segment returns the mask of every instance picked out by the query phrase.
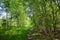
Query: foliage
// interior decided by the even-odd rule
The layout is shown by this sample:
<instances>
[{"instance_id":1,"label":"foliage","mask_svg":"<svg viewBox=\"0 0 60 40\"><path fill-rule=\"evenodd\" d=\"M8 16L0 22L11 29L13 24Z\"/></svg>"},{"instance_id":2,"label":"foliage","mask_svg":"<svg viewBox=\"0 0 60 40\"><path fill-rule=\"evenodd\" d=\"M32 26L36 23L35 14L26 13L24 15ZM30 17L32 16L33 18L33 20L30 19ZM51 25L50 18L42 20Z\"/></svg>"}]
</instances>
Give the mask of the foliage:
<instances>
[{"instance_id":1,"label":"foliage","mask_svg":"<svg viewBox=\"0 0 60 40\"><path fill-rule=\"evenodd\" d=\"M56 38L60 40L60 37L59 39L60 36L59 37L60 30L60 20L59 22L60 18L60 13L59 15L60 11L60 7L57 1L55 0L4 0L4 2L6 10L5 10L7 14L6 15L6 19L1 19L0 24L0 39L3 40L55 40Z\"/></svg>"}]
</instances>

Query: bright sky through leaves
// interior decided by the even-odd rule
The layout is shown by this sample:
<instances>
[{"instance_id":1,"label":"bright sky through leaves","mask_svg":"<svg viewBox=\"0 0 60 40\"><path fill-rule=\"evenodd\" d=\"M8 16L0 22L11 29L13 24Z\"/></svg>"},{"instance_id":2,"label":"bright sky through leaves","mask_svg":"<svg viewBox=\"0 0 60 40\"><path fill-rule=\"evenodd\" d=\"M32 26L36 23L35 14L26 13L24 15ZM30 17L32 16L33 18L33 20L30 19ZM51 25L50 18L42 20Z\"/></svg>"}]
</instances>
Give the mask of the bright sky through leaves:
<instances>
[{"instance_id":1,"label":"bright sky through leaves","mask_svg":"<svg viewBox=\"0 0 60 40\"><path fill-rule=\"evenodd\" d=\"M5 10L4 3L0 3L0 18L6 18L6 14Z\"/></svg>"}]
</instances>

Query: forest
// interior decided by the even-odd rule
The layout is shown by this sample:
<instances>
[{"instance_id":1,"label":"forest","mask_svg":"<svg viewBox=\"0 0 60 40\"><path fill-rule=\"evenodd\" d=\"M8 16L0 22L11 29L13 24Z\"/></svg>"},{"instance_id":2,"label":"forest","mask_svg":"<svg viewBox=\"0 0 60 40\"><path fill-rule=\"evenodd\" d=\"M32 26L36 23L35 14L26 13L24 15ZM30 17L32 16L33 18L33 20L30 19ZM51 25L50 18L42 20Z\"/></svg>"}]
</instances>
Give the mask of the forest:
<instances>
[{"instance_id":1,"label":"forest","mask_svg":"<svg viewBox=\"0 0 60 40\"><path fill-rule=\"evenodd\" d=\"M0 0L0 40L60 40L60 0Z\"/></svg>"}]
</instances>

